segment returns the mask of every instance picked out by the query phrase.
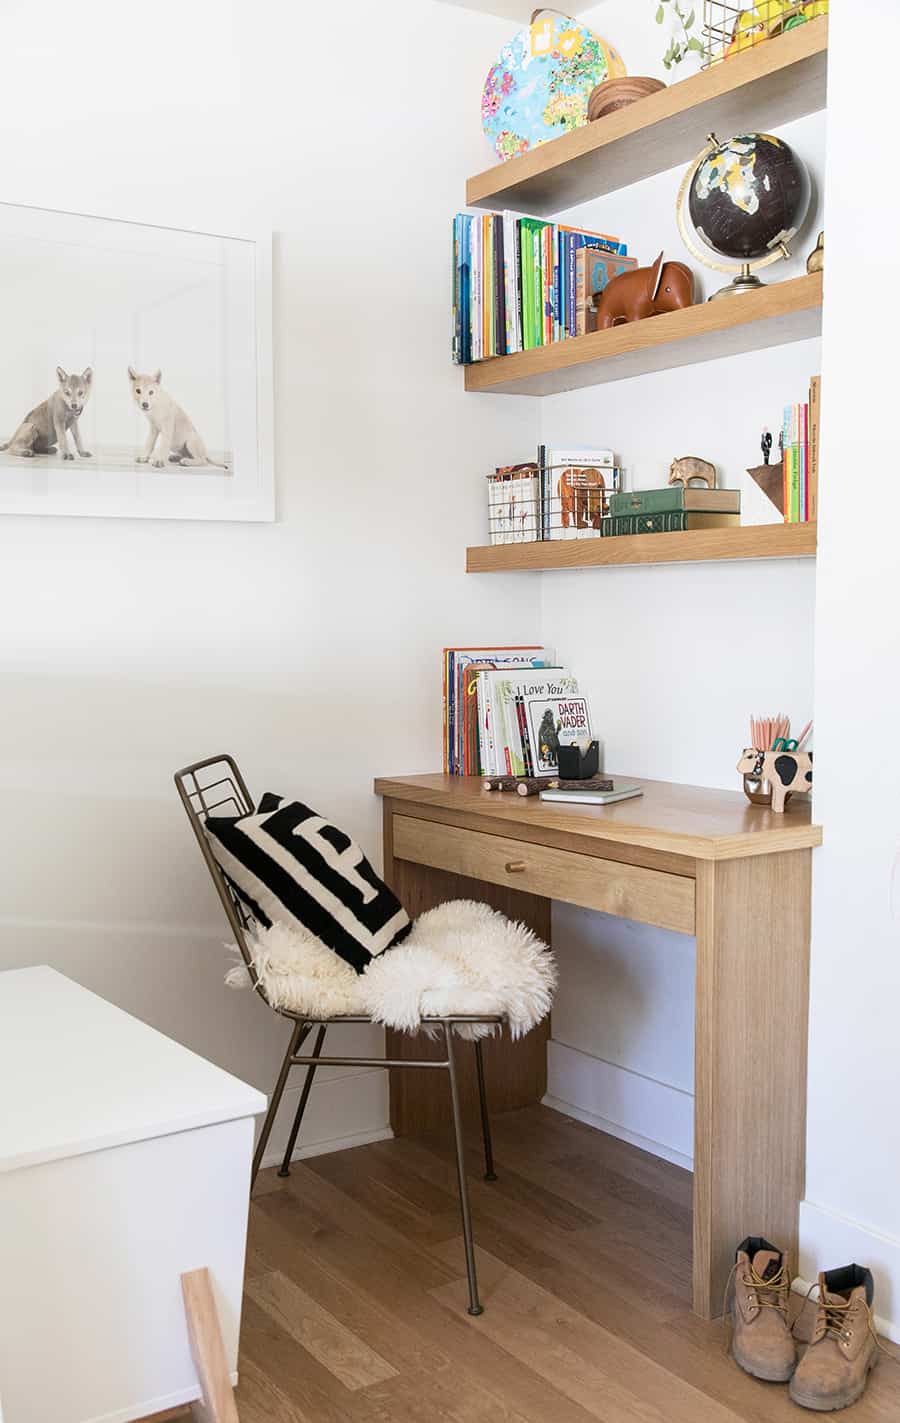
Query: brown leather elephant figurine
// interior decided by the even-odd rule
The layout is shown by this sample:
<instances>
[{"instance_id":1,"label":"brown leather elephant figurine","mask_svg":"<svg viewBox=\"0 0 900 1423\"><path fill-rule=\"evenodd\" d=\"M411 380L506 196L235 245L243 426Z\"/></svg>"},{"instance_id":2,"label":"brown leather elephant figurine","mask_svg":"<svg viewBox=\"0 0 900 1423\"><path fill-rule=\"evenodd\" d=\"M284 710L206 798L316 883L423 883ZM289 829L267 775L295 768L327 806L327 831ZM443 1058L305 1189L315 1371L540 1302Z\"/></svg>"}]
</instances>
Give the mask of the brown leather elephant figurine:
<instances>
[{"instance_id":1,"label":"brown leather elephant figurine","mask_svg":"<svg viewBox=\"0 0 900 1423\"><path fill-rule=\"evenodd\" d=\"M652 267L632 269L613 278L602 292L595 295L596 329L602 330L655 315L682 309L693 304L693 274L687 266L678 262L663 262L664 253L662 251Z\"/></svg>"}]
</instances>

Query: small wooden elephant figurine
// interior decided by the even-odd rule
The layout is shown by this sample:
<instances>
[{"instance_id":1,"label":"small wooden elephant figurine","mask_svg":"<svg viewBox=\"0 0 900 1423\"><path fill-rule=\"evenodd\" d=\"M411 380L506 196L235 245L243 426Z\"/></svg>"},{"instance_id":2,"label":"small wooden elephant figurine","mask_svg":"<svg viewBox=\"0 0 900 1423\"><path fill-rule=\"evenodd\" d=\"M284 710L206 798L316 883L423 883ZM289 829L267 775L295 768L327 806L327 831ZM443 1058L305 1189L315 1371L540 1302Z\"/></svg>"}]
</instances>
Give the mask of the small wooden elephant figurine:
<instances>
[{"instance_id":1,"label":"small wooden elephant figurine","mask_svg":"<svg viewBox=\"0 0 900 1423\"><path fill-rule=\"evenodd\" d=\"M702 480L708 489L715 489L717 476L716 466L710 462L697 457L681 457L673 461L670 467L668 485L682 484L687 489L690 485L692 480Z\"/></svg>"},{"instance_id":2,"label":"small wooden elephant figurine","mask_svg":"<svg viewBox=\"0 0 900 1423\"><path fill-rule=\"evenodd\" d=\"M795 793L811 792L813 777L813 752L762 751L747 747L742 753L736 769L743 775L745 794L755 803L767 803L769 795L763 795L762 791L765 783L771 786L771 809L777 813L783 813L788 799Z\"/></svg>"},{"instance_id":3,"label":"small wooden elephant figurine","mask_svg":"<svg viewBox=\"0 0 900 1423\"><path fill-rule=\"evenodd\" d=\"M693 274L687 266L678 262L663 262L664 253L662 251L652 267L634 269L614 277L602 292L593 295L596 314L596 329L600 330L688 307L693 304Z\"/></svg>"}]
</instances>

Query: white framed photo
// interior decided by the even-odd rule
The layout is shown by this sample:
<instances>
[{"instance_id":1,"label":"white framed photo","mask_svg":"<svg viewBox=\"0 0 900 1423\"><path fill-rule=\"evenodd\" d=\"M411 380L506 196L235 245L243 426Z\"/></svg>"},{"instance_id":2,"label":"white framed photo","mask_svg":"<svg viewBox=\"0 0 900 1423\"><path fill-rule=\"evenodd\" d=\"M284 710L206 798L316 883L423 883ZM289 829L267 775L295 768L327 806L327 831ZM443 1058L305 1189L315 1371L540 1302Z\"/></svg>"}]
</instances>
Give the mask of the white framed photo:
<instances>
[{"instance_id":1,"label":"white framed photo","mask_svg":"<svg viewBox=\"0 0 900 1423\"><path fill-rule=\"evenodd\" d=\"M226 236L0 203L0 513L261 521L275 518L273 467L271 233L256 237Z\"/></svg>"}]
</instances>

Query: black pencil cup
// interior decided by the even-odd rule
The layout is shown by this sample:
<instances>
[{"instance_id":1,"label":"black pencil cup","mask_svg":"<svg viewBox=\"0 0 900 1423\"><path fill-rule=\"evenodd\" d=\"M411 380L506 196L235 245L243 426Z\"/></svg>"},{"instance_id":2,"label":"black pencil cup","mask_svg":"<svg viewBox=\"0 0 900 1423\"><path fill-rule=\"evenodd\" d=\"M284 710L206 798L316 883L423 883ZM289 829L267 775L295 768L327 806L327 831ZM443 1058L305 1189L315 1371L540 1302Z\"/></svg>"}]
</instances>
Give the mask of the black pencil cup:
<instances>
[{"instance_id":1,"label":"black pencil cup","mask_svg":"<svg viewBox=\"0 0 900 1423\"><path fill-rule=\"evenodd\" d=\"M599 771L599 741L593 740L583 752L577 744L567 745L560 744L558 748L558 772L560 780L585 780L597 775Z\"/></svg>"}]
</instances>

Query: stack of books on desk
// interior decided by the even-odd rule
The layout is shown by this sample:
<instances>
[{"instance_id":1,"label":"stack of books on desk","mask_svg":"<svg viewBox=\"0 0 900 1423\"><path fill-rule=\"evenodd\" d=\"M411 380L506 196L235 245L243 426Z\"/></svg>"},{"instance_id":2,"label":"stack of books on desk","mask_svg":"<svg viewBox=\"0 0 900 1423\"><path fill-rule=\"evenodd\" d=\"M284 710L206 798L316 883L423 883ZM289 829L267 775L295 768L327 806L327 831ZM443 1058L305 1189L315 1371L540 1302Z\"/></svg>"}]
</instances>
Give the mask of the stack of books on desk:
<instances>
[{"instance_id":1,"label":"stack of books on desk","mask_svg":"<svg viewBox=\"0 0 900 1423\"><path fill-rule=\"evenodd\" d=\"M590 710L574 676L565 668L554 666L552 651L540 646L513 648L444 648L444 771L454 775L558 777L558 746L592 736Z\"/></svg>"},{"instance_id":2,"label":"stack of books on desk","mask_svg":"<svg viewBox=\"0 0 900 1423\"><path fill-rule=\"evenodd\" d=\"M610 516L602 522L602 536L616 536L732 527L740 525L741 495L739 490L696 488L673 485L658 489L613 493L610 498Z\"/></svg>"}]
</instances>

